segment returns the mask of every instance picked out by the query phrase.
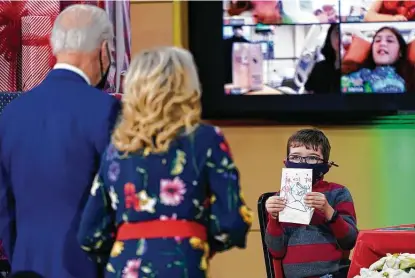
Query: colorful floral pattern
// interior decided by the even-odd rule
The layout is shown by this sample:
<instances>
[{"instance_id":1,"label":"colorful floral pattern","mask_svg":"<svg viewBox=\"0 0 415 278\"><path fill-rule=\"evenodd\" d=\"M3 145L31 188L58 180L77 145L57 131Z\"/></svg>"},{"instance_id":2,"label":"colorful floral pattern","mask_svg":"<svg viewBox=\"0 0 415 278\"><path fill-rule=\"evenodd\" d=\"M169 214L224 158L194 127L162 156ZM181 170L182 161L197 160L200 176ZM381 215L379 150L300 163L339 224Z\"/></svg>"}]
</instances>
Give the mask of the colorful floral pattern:
<instances>
[{"instance_id":1,"label":"colorful floral pattern","mask_svg":"<svg viewBox=\"0 0 415 278\"><path fill-rule=\"evenodd\" d=\"M217 252L225 251L233 247L245 248L246 236L252 223L252 213L246 205L239 184L239 175L231 157L229 147L220 129L207 125L200 125L192 134L180 137L172 143L171 148L166 154L151 154L147 149L139 153L126 155L120 154L111 144L107 149L98 174L93 183L90 196L83 215L79 234L83 249L90 254L93 259L106 263L106 277L136 278L140 277L153 278L175 277L192 278L203 278L208 276L209 259ZM184 220L196 222L207 227L209 238L207 242L197 237L185 238L176 235L171 238L129 240L125 241L115 240L116 227L125 222L143 222L153 220Z\"/></svg>"},{"instance_id":2,"label":"colorful floral pattern","mask_svg":"<svg viewBox=\"0 0 415 278\"><path fill-rule=\"evenodd\" d=\"M130 259L132 260L128 260L127 263L122 272L122 277L125 278L138 278L139 276L139 271L141 263L141 259Z\"/></svg>"},{"instance_id":3,"label":"colorful floral pattern","mask_svg":"<svg viewBox=\"0 0 415 278\"><path fill-rule=\"evenodd\" d=\"M182 180L178 177L176 177L172 180L166 179L162 179L160 182L160 199L161 203L167 206L178 206L184 199L184 195L186 192L186 186Z\"/></svg>"}]
</instances>

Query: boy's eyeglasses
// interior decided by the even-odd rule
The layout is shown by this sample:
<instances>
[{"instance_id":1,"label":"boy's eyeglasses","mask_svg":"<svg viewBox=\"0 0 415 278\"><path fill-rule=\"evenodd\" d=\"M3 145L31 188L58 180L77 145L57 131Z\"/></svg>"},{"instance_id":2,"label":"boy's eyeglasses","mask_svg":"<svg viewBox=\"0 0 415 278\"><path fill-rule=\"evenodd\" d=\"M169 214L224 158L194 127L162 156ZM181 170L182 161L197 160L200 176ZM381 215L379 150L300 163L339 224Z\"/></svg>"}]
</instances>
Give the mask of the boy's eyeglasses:
<instances>
[{"instance_id":1,"label":"boy's eyeglasses","mask_svg":"<svg viewBox=\"0 0 415 278\"><path fill-rule=\"evenodd\" d=\"M292 155L288 156L288 161L289 161L293 163L299 163L316 164L320 164L326 162L325 160L315 156L310 156L304 157L297 155ZM331 166L339 167L338 166L338 164L337 164L332 161L328 162L327 163Z\"/></svg>"},{"instance_id":2,"label":"boy's eyeglasses","mask_svg":"<svg viewBox=\"0 0 415 278\"><path fill-rule=\"evenodd\" d=\"M297 155L291 155L287 157L290 162L296 163L300 163L315 164L319 164L324 162L324 160L318 157L314 156L310 156L304 157Z\"/></svg>"}]
</instances>

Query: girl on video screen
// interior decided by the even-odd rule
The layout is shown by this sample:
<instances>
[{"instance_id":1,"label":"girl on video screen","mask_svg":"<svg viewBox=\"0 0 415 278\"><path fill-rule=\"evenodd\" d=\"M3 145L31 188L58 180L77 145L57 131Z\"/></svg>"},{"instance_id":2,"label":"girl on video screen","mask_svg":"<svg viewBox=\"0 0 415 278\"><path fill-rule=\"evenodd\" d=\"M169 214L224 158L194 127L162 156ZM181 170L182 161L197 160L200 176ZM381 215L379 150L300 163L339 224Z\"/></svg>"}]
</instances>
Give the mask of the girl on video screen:
<instances>
[{"instance_id":1,"label":"girl on video screen","mask_svg":"<svg viewBox=\"0 0 415 278\"><path fill-rule=\"evenodd\" d=\"M375 0L368 11L365 17L364 21L369 22L394 21L404 21L415 20L415 1L407 0L403 1L395 0L390 1L382 0Z\"/></svg>"},{"instance_id":2,"label":"girl on video screen","mask_svg":"<svg viewBox=\"0 0 415 278\"><path fill-rule=\"evenodd\" d=\"M329 29L321 52L325 59L315 64L315 65L309 76L305 85L305 88L308 93L320 94L339 93L340 89L340 78L341 74L340 70L339 53L339 24L332 24Z\"/></svg>"},{"instance_id":3,"label":"girl on video screen","mask_svg":"<svg viewBox=\"0 0 415 278\"><path fill-rule=\"evenodd\" d=\"M407 44L399 31L391 27L383 27L378 30L373 38L369 54L365 61L362 65L359 70L343 76L341 81L344 92L389 93L403 93L406 91L414 92L414 71L413 67L407 58Z\"/></svg>"}]
</instances>

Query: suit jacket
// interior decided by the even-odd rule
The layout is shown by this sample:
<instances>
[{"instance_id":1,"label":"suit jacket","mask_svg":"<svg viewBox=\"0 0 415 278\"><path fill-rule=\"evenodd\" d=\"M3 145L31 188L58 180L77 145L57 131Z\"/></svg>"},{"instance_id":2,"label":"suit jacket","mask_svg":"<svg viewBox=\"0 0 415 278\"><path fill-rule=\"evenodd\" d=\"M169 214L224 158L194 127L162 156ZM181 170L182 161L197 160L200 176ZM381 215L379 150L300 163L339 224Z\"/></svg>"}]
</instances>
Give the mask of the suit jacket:
<instances>
[{"instance_id":1,"label":"suit jacket","mask_svg":"<svg viewBox=\"0 0 415 278\"><path fill-rule=\"evenodd\" d=\"M115 98L87 84L85 80L76 73L63 69L56 69L51 71L40 85L15 100L6 107L0 119L0 237L3 241L5 251L11 263L13 271L30 270L37 272L47 278L93 278L98 276L99 267L89 260L77 241L76 237L82 211L85 205L94 177L98 170L101 155L109 142L111 131L118 115L120 104Z\"/></svg>"}]
</instances>

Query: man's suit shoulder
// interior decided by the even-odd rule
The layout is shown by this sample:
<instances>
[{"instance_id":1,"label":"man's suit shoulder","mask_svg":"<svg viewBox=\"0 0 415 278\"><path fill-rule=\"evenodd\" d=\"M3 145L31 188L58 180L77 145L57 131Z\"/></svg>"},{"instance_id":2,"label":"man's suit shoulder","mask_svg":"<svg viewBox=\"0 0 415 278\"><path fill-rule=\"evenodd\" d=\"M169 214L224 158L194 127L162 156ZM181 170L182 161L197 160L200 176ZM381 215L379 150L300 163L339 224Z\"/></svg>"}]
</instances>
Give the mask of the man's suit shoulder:
<instances>
[{"instance_id":1,"label":"man's suit shoulder","mask_svg":"<svg viewBox=\"0 0 415 278\"><path fill-rule=\"evenodd\" d=\"M84 86L82 84L81 90L73 94L75 92L71 92L72 88L68 88L68 95L72 94L71 96L72 100L76 100L78 103L78 105L84 109L90 110L92 114L101 111L105 113L109 110L118 109L120 105L118 100L112 96L108 93L100 90L94 87L88 85Z\"/></svg>"},{"instance_id":2,"label":"man's suit shoulder","mask_svg":"<svg viewBox=\"0 0 415 278\"><path fill-rule=\"evenodd\" d=\"M95 88L91 87L90 94L91 98L88 104L89 105L90 104L91 112L94 111L102 111L105 115L110 114L110 115L114 114L118 115L118 113L121 108L121 104L119 100L107 93ZM93 104L91 104L92 101Z\"/></svg>"},{"instance_id":3,"label":"man's suit shoulder","mask_svg":"<svg viewBox=\"0 0 415 278\"><path fill-rule=\"evenodd\" d=\"M88 86L88 88L85 88L85 89L90 97L99 101L107 102L111 103L114 102L115 98L109 94L94 87Z\"/></svg>"}]
</instances>

